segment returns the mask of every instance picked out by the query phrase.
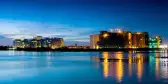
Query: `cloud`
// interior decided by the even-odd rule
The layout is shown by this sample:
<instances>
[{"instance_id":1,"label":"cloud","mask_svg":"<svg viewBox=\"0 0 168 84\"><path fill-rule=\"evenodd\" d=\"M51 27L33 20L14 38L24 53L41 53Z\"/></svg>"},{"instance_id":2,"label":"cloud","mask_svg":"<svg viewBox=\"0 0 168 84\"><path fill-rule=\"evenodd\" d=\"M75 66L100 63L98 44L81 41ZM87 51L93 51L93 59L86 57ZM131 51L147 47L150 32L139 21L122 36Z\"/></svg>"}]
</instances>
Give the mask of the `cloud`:
<instances>
[{"instance_id":1,"label":"cloud","mask_svg":"<svg viewBox=\"0 0 168 84\"><path fill-rule=\"evenodd\" d=\"M73 26L64 24L60 24L52 23L54 24L48 23L37 22L29 21L12 20L0 20L0 26L1 24L0 28L1 32L0 30L0 35L6 37L6 38L10 38L14 39L19 38L23 39L24 38L33 38L35 36L40 35L38 36L49 37L61 37L65 39L63 40L74 41L78 41L89 42L89 34L95 30L91 28L87 28L77 27Z\"/></svg>"}]
</instances>

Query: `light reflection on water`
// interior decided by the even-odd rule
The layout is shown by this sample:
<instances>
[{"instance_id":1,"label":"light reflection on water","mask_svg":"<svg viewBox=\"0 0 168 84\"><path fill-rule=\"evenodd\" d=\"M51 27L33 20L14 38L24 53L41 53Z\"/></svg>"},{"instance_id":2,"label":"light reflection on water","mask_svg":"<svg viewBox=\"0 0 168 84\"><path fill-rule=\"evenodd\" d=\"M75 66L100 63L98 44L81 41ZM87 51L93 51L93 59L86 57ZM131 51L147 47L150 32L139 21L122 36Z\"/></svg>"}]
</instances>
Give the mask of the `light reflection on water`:
<instances>
[{"instance_id":1,"label":"light reflection on water","mask_svg":"<svg viewBox=\"0 0 168 84\"><path fill-rule=\"evenodd\" d=\"M109 76L109 72L108 74L109 70L109 66L108 57L108 52L103 52L103 56L104 60L103 64L104 76L106 78Z\"/></svg>"},{"instance_id":2,"label":"light reflection on water","mask_svg":"<svg viewBox=\"0 0 168 84\"><path fill-rule=\"evenodd\" d=\"M155 74L154 72L155 78L155 80L165 79L166 84L167 83L168 77L168 58L154 58L157 57L164 57L168 56L166 51L163 52L165 53L137 53L129 52L125 56L123 52L111 52L113 53L107 52L102 52L102 58L104 58L103 60L99 59L101 60L96 59L97 62L101 62L102 60L103 66L103 73L105 78L114 78L117 80L115 81L120 83L120 82L124 81L123 77L127 76L126 74L128 74L129 79L130 78L134 77L133 75L137 74L136 75L138 82L142 82L145 77L144 76L147 72L148 70L146 66L150 65L151 62L152 66L149 67L149 71L153 69L155 69ZM107 59L119 59L119 60L114 62ZM127 62L121 59L128 59ZM101 56L96 57L96 58L100 57L101 59ZM155 66L153 66L153 64L154 62ZM126 72L127 70L125 69L128 69L128 72ZM151 73L153 74L154 73L150 72ZM148 79L147 77L146 79Z\"/></svg>"},{"instance_id":3,"label":"light reflection on water","mask_svg":"<svg viewBox=\"0 0 168 84\"><path fill-rule=\"evenodd\" d=\"M86 80L88 84L92 84L95 83L100 84L123 83L127 83L125 84L131 83L135 84L136 83L167 83L168 81L168 58L154 58L157 57L166 57L167 55L167 51L165 51L161 53L138 53L130 51L128 53L122 52L31 52L5 51L0 51L0 83L3 83L9 81L10 79L15 80L17 79L17 83L16 81L15 84L23 84L27 83L38 84L44 83L40 81L44 81L48 83L46 84L77 84L81 83L86 84ZM108 59L118 59L116 60L111 60L111 61ZM4 81L1 79L4 79L8 81ZM103 58L104 59L99 59L99 58ZM33 81L37 81L36 83Z\"/></svg>"}]
</instances>

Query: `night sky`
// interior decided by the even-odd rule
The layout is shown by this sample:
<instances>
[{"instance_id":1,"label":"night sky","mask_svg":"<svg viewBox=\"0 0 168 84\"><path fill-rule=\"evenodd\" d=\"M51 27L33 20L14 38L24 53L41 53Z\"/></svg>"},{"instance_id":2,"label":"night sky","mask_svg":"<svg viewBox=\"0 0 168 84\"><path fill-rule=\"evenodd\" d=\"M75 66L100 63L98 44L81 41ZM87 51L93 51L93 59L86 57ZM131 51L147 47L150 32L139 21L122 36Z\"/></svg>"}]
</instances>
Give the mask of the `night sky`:
<instances>
[{"instance_id":1,"label":"night sky","mask_svg":"<svg viewBox=\"0 0 168 84\"><path fill-rule=\"evenodd\" d=\"M0 3L0 45L12 45L12 38L32 38L33 36L40 35L46 37L63 37L66 43L70 45L75 43L84 44L88 44L89 40L89 35L99 33L100 30L108 30L111 28L120 28L125 30L129 30L134 32L137 31L144 31L148 32L152 36L159 35L164 37L165 43L168 39L168 1L164 0L1 0Z\"/></svg>"}]
</instances>

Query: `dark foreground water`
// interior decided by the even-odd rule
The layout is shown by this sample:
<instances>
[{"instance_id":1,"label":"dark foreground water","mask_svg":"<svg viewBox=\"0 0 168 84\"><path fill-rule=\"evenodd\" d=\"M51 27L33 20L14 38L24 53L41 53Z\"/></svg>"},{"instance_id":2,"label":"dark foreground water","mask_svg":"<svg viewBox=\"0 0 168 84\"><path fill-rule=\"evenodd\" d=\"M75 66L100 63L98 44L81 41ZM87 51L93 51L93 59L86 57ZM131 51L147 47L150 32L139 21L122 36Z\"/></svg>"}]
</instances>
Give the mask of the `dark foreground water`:
<instances>
[{"instance_id":1,"label":"dark foreground water","mask_svg":"<svg viewBox=\"0 0 168 84\"><path fill-rule=\"evenodd\" d=\"M159 53L139 53L131 52L127 53L119 52L37 52L5 51L0 51L0 84L113 84L117 83L134 84L140 83L149 84L149 83L154 84L159 84L166 83L168 84L168 58L156 58L154 57L163 56L167 56L167 52ZM122 59L129 59L125 61L120 60L116 61L108 61L109 58ZM103 60L99 60L98 58L104 58Z\"/></svg>"}]
</instances>

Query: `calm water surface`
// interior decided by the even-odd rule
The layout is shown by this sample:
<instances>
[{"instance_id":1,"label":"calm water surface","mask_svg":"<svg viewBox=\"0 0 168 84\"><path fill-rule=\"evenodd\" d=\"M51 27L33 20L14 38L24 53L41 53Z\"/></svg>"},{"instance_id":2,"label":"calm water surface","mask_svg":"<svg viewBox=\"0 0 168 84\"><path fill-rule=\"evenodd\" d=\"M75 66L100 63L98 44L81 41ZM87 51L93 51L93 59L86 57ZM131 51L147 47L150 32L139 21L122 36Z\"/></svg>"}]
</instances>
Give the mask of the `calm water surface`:
<instances>
[{"instance_id":1,"label":"calm water surface","mask_svg":"<svg viewBox=\"0 0 168 84\"><path fill-rule=\"evenodd\" d=\"M147 84L151 83L156 84L168 83L168 59L166 58L156 58L154 57L163 56L167 56L168 52L158 53L140 53L130 52L126 53L120 52L34 52L12 51L0 51L0 84L113 84L117 83L134 84L140 83L140 84L144 83ZM119 60L115 61L108 61L108 59L126 59L126 61ZM98 59L103 57L103 60Z\"/></svg>"}]
</instances>

